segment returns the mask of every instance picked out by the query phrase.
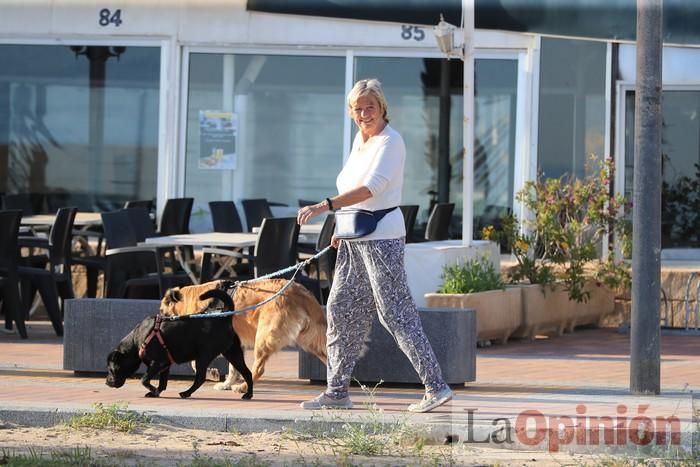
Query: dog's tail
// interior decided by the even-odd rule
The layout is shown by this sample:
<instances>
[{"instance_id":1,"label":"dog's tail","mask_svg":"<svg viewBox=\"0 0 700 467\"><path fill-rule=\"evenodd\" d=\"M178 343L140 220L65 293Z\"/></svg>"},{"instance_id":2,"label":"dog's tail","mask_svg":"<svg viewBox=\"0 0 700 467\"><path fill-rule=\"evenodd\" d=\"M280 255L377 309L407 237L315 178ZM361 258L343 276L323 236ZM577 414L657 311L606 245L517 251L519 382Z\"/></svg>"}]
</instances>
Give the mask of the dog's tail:
<instances>
[{"instance_id":1,"label":"dog's tail","mask_svg":"<svg viewBox=\"0 0 700 467\"><path fill-rule=\"evenodd\" d=\"M214 288L205 292L199 296L199 300L203 301L209 299L216 299L222 302L225 308L230 311L235 310L235 306L232 298L226 291L219 288Z\"/></svg>"}]
</instances>

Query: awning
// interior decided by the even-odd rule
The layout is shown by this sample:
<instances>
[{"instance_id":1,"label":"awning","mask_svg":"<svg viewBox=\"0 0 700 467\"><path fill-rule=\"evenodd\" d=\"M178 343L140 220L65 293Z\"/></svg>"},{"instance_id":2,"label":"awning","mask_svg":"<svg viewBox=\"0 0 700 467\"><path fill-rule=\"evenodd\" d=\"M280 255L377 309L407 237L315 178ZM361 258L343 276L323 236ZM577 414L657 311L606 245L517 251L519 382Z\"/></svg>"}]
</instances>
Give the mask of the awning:
<instances>
[{"instance_id":1,"label":"awning","mask_svg":"<svg viewBox=\"0 0 700 467\"><path fill-rule=\"evenodd\" d=\"M477 29L490 29L578 37L627 40L634 40L636 33L636 0L475 0L475 25ZM447 21L458 26L461 21L461 0L248 0L247 9L253 11L393 22L412 24L436 25L442 13ZM700 44L700 0L663 0L664 42L678 44Z\"/></svg>"}]
</instances>

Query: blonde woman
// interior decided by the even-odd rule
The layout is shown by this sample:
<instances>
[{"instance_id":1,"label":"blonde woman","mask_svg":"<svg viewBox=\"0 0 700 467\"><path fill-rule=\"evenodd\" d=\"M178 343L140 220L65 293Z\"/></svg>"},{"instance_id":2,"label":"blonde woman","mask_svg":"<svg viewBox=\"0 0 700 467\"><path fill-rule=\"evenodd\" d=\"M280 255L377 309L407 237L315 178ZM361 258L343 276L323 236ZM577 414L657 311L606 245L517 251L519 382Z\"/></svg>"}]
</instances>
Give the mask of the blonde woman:
<instances>
[{"instance_id":1,"label":"blonde woman","mask_svg":"<svg viewBox=\"0 0 700 467\"><path fill-rule=\"evenodd\" d=\"M331 243L338 251L334 280L327 305L328 328L327 332L328 366L326 390L314 399L301 403L304 409L336 408L352 408L349 392L352 371L358 359L375 313L413 365L426 388L426 394L420 402L409 405L408 410L414 412L427 412L452 399L452 392L444 380L433 350L425 335L416 307L409 290L404 265L405 227L400 208L406 150L401 135L388 125L387 104L380 82L376 78L357 81L347 98L349 113L359 130L353 143L351 154L336 180L339 194L314 205L301 208L298 213L298 223L303 224L325 211L349 208L358 208L383 214L373 232L359 238L341 240L334 236Z\"/></svg>"}]
</instances>

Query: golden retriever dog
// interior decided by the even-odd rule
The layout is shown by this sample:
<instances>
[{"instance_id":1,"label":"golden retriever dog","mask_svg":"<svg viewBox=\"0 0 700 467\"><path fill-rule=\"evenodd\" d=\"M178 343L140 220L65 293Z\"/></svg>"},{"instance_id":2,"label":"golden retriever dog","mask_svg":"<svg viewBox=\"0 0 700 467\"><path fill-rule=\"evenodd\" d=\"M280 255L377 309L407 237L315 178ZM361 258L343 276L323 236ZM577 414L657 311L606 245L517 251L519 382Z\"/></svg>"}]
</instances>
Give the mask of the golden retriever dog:
<instances>
[{"instance_id":1,"label":"golden retriever dog","mask_svg":"<svg viewBox=\"0 0 700 467\"><path fill-rule=\"evenodd\" d=\"M320 305L313 295L301 284L293 283L280 296L262 306L233 316L233 327L244 347L254 349L253 382L257 381L264 373L265 365L270 356L284 347L295 344L302 349L314 355L326 364L326 320ZM227 281L218 280L199 285L170 288L161 300L160 311L163 316L179 316L200 313L212 308L219 301L215 299L199 300L201 295L213 288L227 288ZM236 310L263 302L281 289L288 281L284 279L266 279L238 285L232 295ZM229 372L224 382L215 384L215 389L247 392L247 386L245 382L233 385L237 372L229 364Z\"/></svg>"}]
</instances>

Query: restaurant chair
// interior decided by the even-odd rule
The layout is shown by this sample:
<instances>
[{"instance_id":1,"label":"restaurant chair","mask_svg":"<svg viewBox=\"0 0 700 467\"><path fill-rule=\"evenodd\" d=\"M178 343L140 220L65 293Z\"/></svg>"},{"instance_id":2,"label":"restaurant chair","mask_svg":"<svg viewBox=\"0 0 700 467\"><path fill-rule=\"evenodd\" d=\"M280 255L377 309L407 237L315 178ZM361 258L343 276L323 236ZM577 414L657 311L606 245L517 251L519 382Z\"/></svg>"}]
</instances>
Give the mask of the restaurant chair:
<instances>
[{"instance_id":1,"label":"restaurant chair","mask_svg":"<svg viewBox=\"0 0 700 467\"><path fill-rule=\"evenodd\" d=\"M43 209L44 198L42 194L38 193L18 193L14 194L7 194L3 195L2 204L4 210L21 210L23 216L28 216L41 213Z\"/></svg>"},{"instance_id":2,"label":"restaurant chair","mask_svg":"<svg viewBox=\"0 0 700 467\"><path fill-rule=\"evenodd\" d=\"M27 313L20 295L20 282L18 272L18 263L19 257L18 240L19 228L22 215L22 210L5 210L0 212L0 285L2 308L5 318L5 329L13 330L13 320L20 336L25 339L28 337L25 324Z\"/></svg>"},{"instance_id":3,"label":"restaurant chair","mask_svg":"<svg viewBox=\"0 0 700 467\"><path fill-rule=\"evenodd\" d=\"M146 211L142 208L136 208L102 213L102 219L108 248L105 255L105 298L138 298L161 299L168 287L190 285L191 281L185 273L177 271L168 271L164 257L171 248L165 248L136 244L143 240L143 233L131 222L137 210Z\"/></svg>"},{"instance_id":4,"label":"restaurant chair","mask_svg":"<svg viewBox=\"0 0 700 467\"><path fill-rule=\"evenodd\" d=\"M331 287L334 274L337 251L335 248L331 248L322 256L313 261L314 266L311 272L315 273L316 278L309 274L304 276L298 277L298 281L307 287L311 292L315 294L322 305L326 302ZM335 228L335 217L333 213L329 213L325 219L313 251L312 252L306 251L305 254L313 256L330 245Z\"/></svg>"},{"instance_id":5,"label":"restaurant chair","mask_svg":"<svg viewBox=\"0 0 700 467\"><path fill-rule=\"evenodd\" d=\"M18 246L43 249L47 254L29 256L21 258L18 272L22 282L22 296L27 309L31 304L37 288L55 331L58 336L63 335L62 316L65 300L74 298L71 269L72 256L71 251L72 238L71 234L77 209L73 207L66 207L58 209L55 220L49 232L48 238L18 236ZM59 296L61 300L61 305L59 309Z\"/></svg>"},{"instance_id":6,"label":"restaurant chair","mask_svg":"<svg viewBox=\"0 0 700 467\"><path fill-rule=\"evenodd\" d=\"M437 241L449 239L449 229L455 205L454 203L436 203L433 208L428 220L424 237L425 241Z\"/></svg>"},{"instance_id":7,"label":"restaurant chair","mask_svg":"<svg viewBox=\"0 0 700 467\"><path fill-rule=\"evenodd\" d=\"M186 234L190 233L189 226L194 198L173 198L167 199L160 220L158 229L154 234L148 236L164 236ZM183 260L191 264L194 260L194 251L192 247L185 246L176 248L182 256ZM178 262L171 262L169 266L177 267Z\"/></svg>"},{"instance_id":8,"label":"restaurant chair","mask_svg":"<svg viewBox=\"0 0 700 467\"><path fill-rule=\"evenodd\" d=\"M299 230L299 226L296 222L296 218L288 217L286 218L267 218L262 221L253 254L247 255L237 252L220 248L203 248L200 282L206 282L215 279L213 257L224 256L248 259L253 267L251 276L236 276L235 279L243 280L259 277L285 268L296 263L298 254L297 245ZM281 277L291 278L291 272Z\"/></svg>"},{"instance_id":9,"label":"restaurant chair","mask_svg":"<svg viewBox=\"0 0 700 467\"><path fill-rule=\"evenodd\" d=\"M208 203L210 209L214 232L236 233L243 232L242 223L236 207L234 201L211 201Z\"/></svg>"},{"instance_id":10,"label":"restaurant chair","mask_svg":"<svg viewBox=\"0 0 700 467\"><path fill-rule=\"evenodd\" d=\"M214 232L233 233L238 233L243 232L242 223L236 207L234 201L210 201L209 204L212 220ZM250 265L246 262L242 262L242 258L226 257L217 257L219 270L214 275L219 276L225 271L230 275L241 275L245 276L250 274ZM232 251L242 252L245 249L237 248L231 248Z\"/></svg>"},{"instance_id":11,"label":"restaurant chair","mask_svg":"<svg viewBox=\"0 0 700 467\"><path fill-rule=\"evenodd\" d=\"M126 209L140 207L145 208L149 214L153 211L154 203L150 198L146 200L130 200L126 201L123 207Z\"/></svg>"},{"instance_id":12,"label":"restaurant chair","mask_svg":"<svg viewBox=\"0 0 700 467\"><path fill-rule=\"evenodd\" d=\"M157 232L158 236L185 234L189 234L189 225L191 213L193 206L194 198L169 198L166 202L161 216Z\"/></svg>"},{"instance_id":13,"label":"restaurant chair","mask_svg":"<svg viewBox=\"0 0 700 467\"><path fill-rule=\"evenodd\" d=\"M245 199L241 200L246 220L247 231L251 233L254 227L258 227L262 225L263 219L268 218L274 218L270 208L270 205L266 199L261 198L259 199Z\"/></svg>"},{"instance_id":14,"label":"restaurant chair","mask_svg":"<svg viewBox=\"0 0 700 467\"><path fill-rule=\"evenodd\" d=\"M413 243L413 232L419 208L419 205L400 205L399 208L401 209L404 220L406 233L406 243Z\"/></svg>"},{"instance_id":15,"label":"restaurant chair","mask_svg":"<svg viewBox=\"0 0 700 467\"><path fill-rule=\"evenodd\" d=\"M298 199L298 203L299 207L303 207L317 204L319 202L305 199Z\"/></svg>"}]
</instances>

